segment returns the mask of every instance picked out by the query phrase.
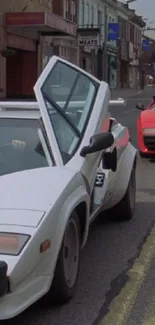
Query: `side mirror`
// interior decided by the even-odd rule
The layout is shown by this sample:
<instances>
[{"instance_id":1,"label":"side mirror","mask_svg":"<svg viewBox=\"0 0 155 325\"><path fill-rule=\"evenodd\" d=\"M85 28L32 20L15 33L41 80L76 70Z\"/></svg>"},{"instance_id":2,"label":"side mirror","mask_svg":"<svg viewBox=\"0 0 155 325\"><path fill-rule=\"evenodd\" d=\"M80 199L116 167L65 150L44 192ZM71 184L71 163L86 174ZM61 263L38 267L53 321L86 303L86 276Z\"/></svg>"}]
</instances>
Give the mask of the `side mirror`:
<instances>
[{"instance_id":1,"label":"side mirror","mask_svg":"<svg viewBox=\"0 0 155 325\"><path fill-rule=\"evenodd\" d=\"M136 108L140 110L144 110L145 109L143 104L140 103L136 105Z\"/></svg>"},{"instance_id":2,"label":"side mirror","mask_svg":"<svg viewBox=\"0 0 155 325\"><path fill-rule=\"evenodd\" d=\"M116 147L115 147L112 152L104 152L102 156L102 168L108 170L113 170L111 171L116 172L117 168L117 151Z\"/></svg>"},{"instance_id":3,"label":"side mirror","mask_svg":"<svg viewBox=\"0 0 155 325\"><path fill-rule=\"evenodd\" d=\"M89 154L101 151L107 149L112 146L112 145L114 142L114 138L112 134L113 133L108 132L106 133L97 134L91 137L90 141L90 145L88 146L83 147L80 153L81 156L84 157L88 154Z\"/></svg>"}]
</instances>

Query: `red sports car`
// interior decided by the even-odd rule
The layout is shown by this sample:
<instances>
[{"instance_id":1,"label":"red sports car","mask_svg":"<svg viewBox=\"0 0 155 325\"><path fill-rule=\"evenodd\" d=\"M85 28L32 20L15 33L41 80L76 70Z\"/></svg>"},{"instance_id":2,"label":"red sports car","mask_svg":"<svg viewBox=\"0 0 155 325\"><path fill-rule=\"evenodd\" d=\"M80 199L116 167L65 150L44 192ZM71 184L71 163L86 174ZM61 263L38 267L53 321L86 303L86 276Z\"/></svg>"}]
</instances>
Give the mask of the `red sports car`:
<instances>
[{"instance_id":1,"label":"red sports car","mask_svg":"<svg viewBox=\"0 0 155 325\"><path fill-rule=\"evenodd\" d=\"M141 104L137 104L136 107L137 109L142 110L142 111L137 121L137 127L138 143L139 153L142 158L146 157L152 154L155 154L155 96L153 96L153 99L146 108Z\"/></svg>"}]
</instances>

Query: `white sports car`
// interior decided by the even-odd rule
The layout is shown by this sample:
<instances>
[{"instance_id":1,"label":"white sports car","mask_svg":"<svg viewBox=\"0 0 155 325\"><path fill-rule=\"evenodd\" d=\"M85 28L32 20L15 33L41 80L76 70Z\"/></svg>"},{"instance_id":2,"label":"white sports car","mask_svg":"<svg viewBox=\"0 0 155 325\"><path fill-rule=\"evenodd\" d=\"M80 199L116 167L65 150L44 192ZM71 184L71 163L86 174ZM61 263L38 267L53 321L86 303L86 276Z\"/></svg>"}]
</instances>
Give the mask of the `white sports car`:
<instances>
[{"instance_id":1,"label":"white sports car","mask_svg":"<svg viewBox=\"0 0 155 325\"><path fill-rule=\"evenodd\" d=\"M39 78L34 88L37 102L0 102L0 231L0 320L14 317L43 296L51 303L54 299L59 302L66 302L72 297L75 291L78 277L81 250L86 242L91 221L103 210L109 210L115 218L125 220L133 217L135 202L135 189L136 150L131 143L128 129L111 118L108 110L110 94L108 85L77 67L57 57L53 56Z\"/></svg>"}]
</instances>

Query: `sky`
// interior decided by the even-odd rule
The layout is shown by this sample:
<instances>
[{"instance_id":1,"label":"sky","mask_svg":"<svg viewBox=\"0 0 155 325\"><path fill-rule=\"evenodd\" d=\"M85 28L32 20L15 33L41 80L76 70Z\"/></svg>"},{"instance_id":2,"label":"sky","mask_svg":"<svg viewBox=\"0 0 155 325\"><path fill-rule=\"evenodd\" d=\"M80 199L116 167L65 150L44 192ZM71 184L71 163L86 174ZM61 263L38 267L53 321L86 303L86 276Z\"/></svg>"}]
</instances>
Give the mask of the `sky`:
<instances>
[{"instance_id":1,"label":"sky","mask_svg":"<svg viewBox=\"0 0 155 325\"><path fill-rule=\"evenodd\" d=\"M142 18L146 18L149 19L145 21L147 25L147 26L151 27L155 27L155 0L136 0L135 2L131 3L130 3L129 7L132 9L136 9L136 13L142 16L144 17ZM154 40L155 38L155 31L152 31L148 33L152 36ZM151 23L152 22L154 23Z\"/></svg>"},{"instance_id":2,"label":"sky","mask_svg":"<svg viewBox=\"0 0 155 325\"><path fill-rule=\"evenodd\" d=\"M137 13L138 14L142 15L144 17L149 19L148 22L150 21L154 21L154 26L155 24L155 0L138 0L130 4L130 8L136 9Z\"/></svg>"}]
</instances>

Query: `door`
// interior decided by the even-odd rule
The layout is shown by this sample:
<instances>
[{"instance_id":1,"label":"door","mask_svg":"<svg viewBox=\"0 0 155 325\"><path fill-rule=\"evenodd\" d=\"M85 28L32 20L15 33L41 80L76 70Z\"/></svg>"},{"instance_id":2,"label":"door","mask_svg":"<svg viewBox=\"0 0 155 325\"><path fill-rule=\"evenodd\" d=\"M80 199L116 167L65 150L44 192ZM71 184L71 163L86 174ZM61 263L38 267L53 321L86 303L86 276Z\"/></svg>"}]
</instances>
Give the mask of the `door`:
<instances>
[{"instance_id":1,"label":"door","mask_svg":"<svg viewBox=\"0 0 155 325\"><path fill-rule=\"evenodd\" d=\"M79 171L83 174L84 178L87 183L89 191L91 192L94 184L96 173L101 157L101 152L90 154L84 158L80 156L80 152L83 147L89 145L90 139L93 135L101 132L108 131L109 125L109 120L108 107L110 94L109 89L107 84L98 80L83 70L60 58L55 56L54 55L45 68L38 80L34 88L37 100L38 101L42 117L57 166L64 166L73 170Z\"/></svg>"}]
</instances>

